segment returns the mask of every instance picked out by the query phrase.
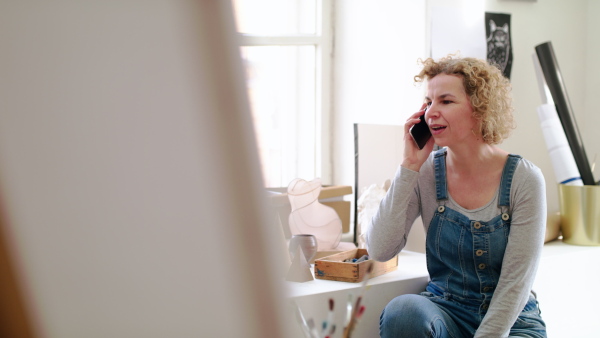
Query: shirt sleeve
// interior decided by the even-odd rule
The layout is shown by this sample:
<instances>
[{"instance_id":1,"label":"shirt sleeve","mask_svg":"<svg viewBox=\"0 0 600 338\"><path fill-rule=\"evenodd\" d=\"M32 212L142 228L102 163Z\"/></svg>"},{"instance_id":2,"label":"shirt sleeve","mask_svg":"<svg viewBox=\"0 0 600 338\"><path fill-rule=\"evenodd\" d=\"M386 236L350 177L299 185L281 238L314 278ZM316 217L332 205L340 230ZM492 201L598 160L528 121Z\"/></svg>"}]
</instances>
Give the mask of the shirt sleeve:
<instances>
[{"instance_id":1,"label":"shirt sleeve","mask_svg":"<svg viewBox=\"0 0 600 338\"><path fill-rule=\"evenodd\" d=\"M384 198L383 198L366 234L366 243L367 249L371 258L377 261L386 261L392 258L400 252L406 244L407 237L414 221L419 214L419 201L417 188L419 173L400 166L397 171L390 187Z\"/></svg>"},{"instance_id":2,"label":"shirt sleeve","mask_svg":"<svg viewBox=\"0 0 600 338\"><path fill-rule=\"evenodd\" d=\"M511 189L511 228L498 284L491 301L489 309L474 337L507 337L512 326L528 301L539 263L544 241L547 214L545 181L540 169L536 167L528 161L522 160L521 164L526 173L517 179L516 172Z\"/></svg>"}]
</instances>

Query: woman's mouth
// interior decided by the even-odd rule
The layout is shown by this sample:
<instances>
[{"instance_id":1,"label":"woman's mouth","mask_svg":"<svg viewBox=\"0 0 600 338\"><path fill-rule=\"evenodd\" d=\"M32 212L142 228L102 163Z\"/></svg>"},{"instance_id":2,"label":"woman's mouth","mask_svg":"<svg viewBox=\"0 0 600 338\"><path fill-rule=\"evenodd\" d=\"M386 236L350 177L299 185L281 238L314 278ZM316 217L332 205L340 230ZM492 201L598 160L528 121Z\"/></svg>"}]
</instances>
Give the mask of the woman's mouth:
<instances>
[{"instance_id":1,"label":"woman's mouth","mask_svg":"<svg viewBox=\"0 0 600 338\"><path fill-rule=\"evenodd\" d=\"M446 127L447 126L437 125L430 125L430 129L433 135L436 135L442 132Z\"/></svg>"}]
</instances>

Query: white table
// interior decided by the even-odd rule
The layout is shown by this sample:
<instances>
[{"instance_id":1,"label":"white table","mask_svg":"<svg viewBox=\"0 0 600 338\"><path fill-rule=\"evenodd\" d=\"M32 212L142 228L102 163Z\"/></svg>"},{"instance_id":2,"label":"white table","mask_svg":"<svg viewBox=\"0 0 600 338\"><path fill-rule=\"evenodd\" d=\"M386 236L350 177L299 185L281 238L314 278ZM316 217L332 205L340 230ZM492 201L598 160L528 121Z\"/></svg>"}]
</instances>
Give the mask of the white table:
<instances>
[{"instance_id":1,"label":"white table","mask_svg":"<svg viewBox=\"0 0 600 338\"><path fill-rule=\"evenodd\" d=\"M600 246L591 247L570 245L558 240L545 244L534 287L539 299L543 317L547 324L549 337L558 338L573 338L600 337L600 312L597 308L600 303L600 294L597 289L600 284ZM399 255L398 270L370 279L363 303L366 307L366 312L356 328L353 337L358 338L378 337L379 317L382 310L390 300L401 294L418 293L423 291L428 281L425 254L411 252L401 252ZM335 300L335 321L338 325L334 337L341 337L343 319L346 312L345 307L349 293L357 297L360 291L361 283L349 283L316 279L310 282L300 283L286 282L286 291L290 298L296 301L306 316L312 318L318 326L327 316L329 297Z\"/></svg>"},{"instance_id":2,"label":"white table","mask_svg":"<svg viewBox=\"0 0 600 338\"><path fill-rule=\"evenodd\" d=\"M398 268L391 272L370 279L362 302L365 306L365 312L361 320L356 327L352 337L379 337L379 317L386 304L395 297L402 294L418 293L424 290L429 279L426 267L425 255L421 253L409 252L401 252L398 257ZM335 303L335 322L337 327L334 337L342 337L343 322L346 311L346 306L349 294L353 295L355 301L360 294L362 283L350 283L316 279L312 281L302 283L286 282L287 293L298 305L307 318L313 318L314 322L320 327L323 320L327 319L329 299L333 299Z\"/></svg>"},{"instance_id":3,"label":"white table","mask_svg":"<svg viewBox=\"0 0 600 338\"><path fill-rule=\"evenodd\" d=\"M548 336L554 338L593 338L600 338L600 311L598 307L600 303L600 294L597 289L600 284L600 246L579 246L566 244L561 241L553 241L545 245L542 257L533 288L537 293L543 318L547 325Z\"/></svg>"}]
</instances>

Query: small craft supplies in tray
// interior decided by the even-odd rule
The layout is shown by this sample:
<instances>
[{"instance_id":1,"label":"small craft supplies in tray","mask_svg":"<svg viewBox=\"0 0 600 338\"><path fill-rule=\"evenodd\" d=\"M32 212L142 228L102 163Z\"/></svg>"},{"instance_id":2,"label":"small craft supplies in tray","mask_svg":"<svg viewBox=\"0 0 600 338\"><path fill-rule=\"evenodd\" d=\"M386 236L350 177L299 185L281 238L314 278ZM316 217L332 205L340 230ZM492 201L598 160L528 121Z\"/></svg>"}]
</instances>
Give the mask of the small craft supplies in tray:
<instances>
[{"instance_id":1,"label":"small craft supplies in tray","mask_svg":"<svg viewBox=\"0 0 600 338\"><path fill-rule=\"evenodd\" d=\"M369 278L375 277L397 269L398 265L398 255L386 262L379 262L369 259L365 259L368 254L367 249L353 249L328 256L315 260L314 269L314 274L315 278L329 280L357 283L363 280L370 264L374 264Z\"/></svg>"}]
</instances>

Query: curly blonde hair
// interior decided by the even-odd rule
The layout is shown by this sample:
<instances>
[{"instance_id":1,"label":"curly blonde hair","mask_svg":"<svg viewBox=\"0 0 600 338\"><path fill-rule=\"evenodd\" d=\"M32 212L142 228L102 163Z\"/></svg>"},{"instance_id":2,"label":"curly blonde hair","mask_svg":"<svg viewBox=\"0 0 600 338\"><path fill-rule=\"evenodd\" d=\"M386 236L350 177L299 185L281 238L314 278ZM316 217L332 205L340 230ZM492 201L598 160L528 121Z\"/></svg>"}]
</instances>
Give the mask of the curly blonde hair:
<instances>
[{"instance_id":1,"label":"curly blonde hair","mask_svg":"<svg viewBox=\"0 0 600 338\"><path fill-rule=\"evenodd\" d=\"M457 75L462 77L464 87L473 108L473 115L480 123L480 133L484 141L488 144L498 144L508 137L515 126L513 115L512 99L510 94L511 90L511 85L509 81L497 67L479 59L466 57L462 58L454 58L452 54L436 61L431 58L418 61L424 66L420 73L413 78L416 83L431 79L439 74Z\"/></svg>"}]
</instances>

